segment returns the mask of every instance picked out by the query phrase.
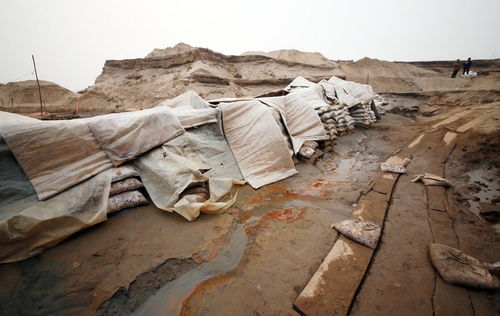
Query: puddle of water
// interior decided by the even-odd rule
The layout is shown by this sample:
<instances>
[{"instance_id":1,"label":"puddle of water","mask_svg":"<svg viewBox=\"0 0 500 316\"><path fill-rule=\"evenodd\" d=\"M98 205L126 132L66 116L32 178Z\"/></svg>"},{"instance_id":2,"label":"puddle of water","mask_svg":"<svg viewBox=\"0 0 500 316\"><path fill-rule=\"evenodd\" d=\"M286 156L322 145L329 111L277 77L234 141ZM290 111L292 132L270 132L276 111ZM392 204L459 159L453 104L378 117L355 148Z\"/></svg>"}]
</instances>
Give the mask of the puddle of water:
<instances>
[{"instance_id":1,"label":"puddle of water","mask_svg":"<svg viewBox=\"0 0 500 316\"><path fill-rule=\"evenodd\" d=\"M230 237L227 245L225 245L220 254L214 259L208 262L203 263L196 269L190 271L164 286L159 290L131 315L146 315L150 316L159 315L178 315L181 310L183 301L191 294L198 284L204 281L231 271L238 265L245 251L248 240L247 236L243 229L242 225L238 225Z\"/></svg>"},{"instance_id":2,"label":"puddle of water","mask_svg":"<svg viewBox=\"0 0 500 316\"><path fill-rule=\"evenodd\" d=\"M494 171L490 171L482 169L477 169L467 173L469 177L469 184L479 184L476 182L480 182L487 185L487 189L481 186L481 190L477 193L473 194L480 199L480 202L490 202L494 197L498 195L498 190L499 188L497 178L492 174L489 178L487 173Z\"/></svg>"}]
</instances>

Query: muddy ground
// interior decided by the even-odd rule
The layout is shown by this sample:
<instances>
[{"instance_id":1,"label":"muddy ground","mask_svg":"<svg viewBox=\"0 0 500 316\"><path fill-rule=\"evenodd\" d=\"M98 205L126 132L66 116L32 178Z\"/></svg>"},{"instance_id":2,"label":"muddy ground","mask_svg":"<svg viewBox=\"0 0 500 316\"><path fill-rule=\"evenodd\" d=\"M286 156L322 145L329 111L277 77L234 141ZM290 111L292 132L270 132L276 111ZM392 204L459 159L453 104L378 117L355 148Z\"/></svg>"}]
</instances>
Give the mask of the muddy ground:
<instances>
[{"instance_id":1,"label":"muddy ground","mask_svg":"<svg viewBox=\"0 0 500 316\"><path fill-rule=\"evenodd\" d=\"M434 241L457 247L481 260L492 262L500 260L500 238L494 222L499 208L499 118L498 103L469 104L456 107L442 105L446 97L426 95L386 96L401 108L388 107L383 119L368 129L355 129L350 135L340 138L333 153L325 155L316 165L299 164L299 174L255 191L247 185L240 190L237 203L227 213L216 216L203 215L194 222L188 222L176 214L162 211L150 204L125 210L111 216L108 221L79 233L29 261L0 265L0 315L124 315L135 313L141 315L298 315L292 304L321 263L338 237L331 224L350 217L364 191L378 172L380 164L394 152L420 138L411 152L412 160L405 175L398 180L385 221L383 236L351 306L350 314L411 315L498 315L500 311L499 293L455 286L445 283L434 270L427 255L427 245ZM438 212L429 211L424 186L409 181L414 174L441 171L455 186L446 192L450 211ZM456 144L443 162L440 146L444 133L469 123L474 126L458 136Z\"/></svg>"}]
</instances>

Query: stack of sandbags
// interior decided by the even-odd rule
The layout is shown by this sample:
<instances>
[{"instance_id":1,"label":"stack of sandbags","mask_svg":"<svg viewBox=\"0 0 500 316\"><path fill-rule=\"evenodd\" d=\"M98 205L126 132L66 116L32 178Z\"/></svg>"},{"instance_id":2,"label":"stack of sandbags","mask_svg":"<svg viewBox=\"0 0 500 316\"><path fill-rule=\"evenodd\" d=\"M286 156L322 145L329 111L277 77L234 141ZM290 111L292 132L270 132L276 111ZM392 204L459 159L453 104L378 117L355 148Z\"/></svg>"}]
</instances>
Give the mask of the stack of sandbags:
<instances>
[{"instance_id":1,"label":"stack of sandbags","mask_svg":"<svg viewBox=\"0 0 500 316\"><path fill-rule=\"evenodd\" d=\"M337 108L334 114L335 119L336 123L336 128L338 132L339 132L341 136L346 134L355 127L355 122L353 118L351 117L347 107L341 105L337 105Z\"/></svg>"},{"instance_id":2,"label":"stack of sandbags","mask_svg":"<svg viewBox=\"0 0 500 316\"><path fill-rule=\"evenodd\" d=\"M334 106L323 106L315 109L321 119L324 128L329 137L329 139L325 141L321 142L320 146L325 150L322 151L326 152L333 151L333 146L335 145L339 132L337 131L335 118L333 118L334 112Z\"/></svg>"},{"instance_id":3,"label":"stack of sandbags","mask_svg":"<svg viewBox=\"0 0 500 316\"><path fill-rule=\"evenodd\" d=\"M350 116L354 119L355 125L361 127L368 127L377 120L376 116L374 112L371 108L371 104L359 104L354 106L349 109Z\"/></svg>"},{"instance_id":4,"label":"stack of sandbags","mask_svg":"<svg viewBox=\"0 0 500 316\"><path fill-rule=\"evenodd\" d=\"M330 140L333 141L337 138L337 136L346 134L348 131L353 129L355 121L350 115L347 107L336 103L334 105L324 106L317 109L316 110L322 121L326 131L331 136Z\"/></svg>"},{"instance_id":5,"label":"stack of sandbags","mask_svg":"<svg viewBox=\"0 0 500 316\"><path fill-rule=\"evenodd\" d=\"M334 140L329 140L321 141L319 142L319 146L324 153L333 152L335 144L336 144L336 139L332 139Z\"/></svg>"},{"instance_id":6,"label":"stack of sandbags","mask_svg":"<svg viewBox=\"0 0 500 316\"><path fill-rule=\"evenodd\" d=\"M314 141L305 141L303 145L300 149L297 154L299 160L310 164L314 164L324 153L319 147L319 146L318 142Z\"/></svg>"},{"instance_id":7,"label":"stack of sandbags","mask_svg":"<svg viewBox=\"0 0 500 316\"><path fill-rule=\"evenodd\" d=\"M148 203L147 199L144 196L138 189L143 187L143 184L140 180L138 172L132 167L128 165L125 165L120 167L111 169L110 172L112 176L112 180L108 202L108 214L116 212L120 210L142 204Z\"/></svg>"}]
</instances>

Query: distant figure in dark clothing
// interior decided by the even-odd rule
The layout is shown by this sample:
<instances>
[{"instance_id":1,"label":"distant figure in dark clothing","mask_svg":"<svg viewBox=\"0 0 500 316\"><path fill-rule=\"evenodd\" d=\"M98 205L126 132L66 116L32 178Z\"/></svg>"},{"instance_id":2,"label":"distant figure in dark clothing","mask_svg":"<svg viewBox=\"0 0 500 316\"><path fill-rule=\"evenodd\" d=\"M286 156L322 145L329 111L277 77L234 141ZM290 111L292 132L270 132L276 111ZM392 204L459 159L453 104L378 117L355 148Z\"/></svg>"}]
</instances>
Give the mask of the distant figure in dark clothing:
<instances>
[{"instance_id":1,"label":"distant figure in dark clothing","mask_svg":"<svg viewBox=\"0 0 500 316\"><path fill-rule=\"evenodd\" d=\"M460 59L459 60L458 58L454 64L453 72L452 73L451 78L455 78L457 74L461 67L461 64Z\"/></svg>"},{"instance_id":2,"label":"distant figure in dark clothing","mask_svg":"<svg viewBox=\"0 0 500 316\"><path fill-rule=\"evenodd\" d=\"M470 56L467 61L463 64L463 72L464 76L466 74L468 75L472 64Z\"/></svg>"}]
</instances>

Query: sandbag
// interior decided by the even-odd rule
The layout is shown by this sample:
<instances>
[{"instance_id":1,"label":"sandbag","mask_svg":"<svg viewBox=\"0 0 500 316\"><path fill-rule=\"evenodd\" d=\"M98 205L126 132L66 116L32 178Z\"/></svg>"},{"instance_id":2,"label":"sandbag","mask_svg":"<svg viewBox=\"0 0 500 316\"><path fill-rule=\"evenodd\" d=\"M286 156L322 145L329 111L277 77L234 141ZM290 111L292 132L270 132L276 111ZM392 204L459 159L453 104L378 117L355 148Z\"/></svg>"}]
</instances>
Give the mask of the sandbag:
<instances>
[{"instance_id":1,"label":"sandbag","mask_svg":"<svg viewBox=\"0 0 500 316\"><path fill-rule=\"evenodd\" d=\"M129 178L127 179L115 182L111 184L110 195L111 196L116 195L123 192L130 191L143 187L143 185L141 181L135 178Z\"/></svg>"},{"instance_id":2,"label":"sandbag","mask_svg":"<svg viewBox=\"0 0 500 316\"><path fill-rule=\"evenodd\" d=\"M381 164L381 171L386 172L397 173L401 174L406 173L406 169L405 168L411 160L408 158L401 159L401 158L394 156L392 156L385 162Z\"/></svg>"},{"instance_id":3,"label":"sandbag","mask_svg":"<svg viewBox=\"0 0 500 316\"><path fill-rule=\"evenodd\" d=\"M315 141L305 141L303 145L304 146L309 147L313 149L315 149L320 145Z\"/></svg>"},{"instance_id":4,"label":"sandbag","mask_svg":"<svg viewBox=\"0 0 500 316\"><path fill-rule=\"evenodd\" d=\"M340 233L345 236L355 241L372 249L376 248L381 232L381 227L369 221L367 221L361 218L357 218L355 219L350 219L344 220L334 225L335 229Z\"/></svg>"},{"instance_id":5,"label":"sandbag","mask_svg":"<svg viewBox=\"0 0 500 316\"><path fill-rule=\"evenodd\" d=\"M424 175L418 175L414 177L411 181L414 182L422 182L424 185L429 186L438 186L451 187L452 185L449 181L444 178L438 176L433 174L427 173L422 174Z\"/></svg>"},{"instance_id":6,"label":"sandbag","mask_svg":"<svg viewBox=\"0 0 500 316\"><path fill-rule=\"evenodd\" d=\"M487 269L494 269L495 265L483 263L471 256L470 256L455 248L435 243L429 245L429 251L431 262L442 278L447 282L453 284L488 289L500 289L500 282L499 278L491 274Z\"/></svg>"},{"instance_id":7,"label":"sandbag","mask_svg":"<svg viewBox=\"0 0 500 316\"><path fill-rule=\"evenodd\" d=\"M314 153L315 153L315 149L305 146L304 146L299 150L298 155L308 158L311 158Z\"/></svg>"},{"instance_id":8,"label":"sandbag","mask_svg":"<svg viewBox=\"0 0 500 316\"><path fill-rule=\"evenodd\" d=\"M140 176L138 171L132 166L128 164L127 165L123 165L119 167L115 168L113 168L108 171L107 172L111 174L111 181L114 182L119 181L123 179L134 177L138 177Z\"/></svg>"},{"instance_id":9,"label":"sandbag","mask_svg":"<svg viewBox=\"0 0 500 316\"><path fill-rule=\"evenodd\" d=\"M132 190L134 191L129 191L125 192L109 197L108 202L107 213L113 213L123 209L128 208L139 205L148 203L147 199L144 196L141 192L137 190Z\"/></svg>"}]
</instances>

